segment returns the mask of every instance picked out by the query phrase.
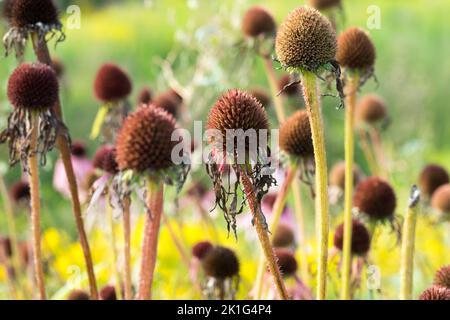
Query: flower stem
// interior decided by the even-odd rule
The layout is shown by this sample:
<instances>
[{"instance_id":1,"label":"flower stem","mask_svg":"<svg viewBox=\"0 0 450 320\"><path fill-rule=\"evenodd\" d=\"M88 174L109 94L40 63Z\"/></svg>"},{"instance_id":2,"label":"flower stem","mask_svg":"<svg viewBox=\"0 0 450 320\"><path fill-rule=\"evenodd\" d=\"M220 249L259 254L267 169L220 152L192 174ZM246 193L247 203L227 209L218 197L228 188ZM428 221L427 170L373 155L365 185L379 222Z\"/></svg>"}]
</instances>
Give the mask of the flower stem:
<instances>
[{"instance_id":1,"label":"flower stem","mask_svg":"<svg viewBox=\"0 0 450 320\"><path fill-rule=\"evenodd\" d=\"M400 300L409 300L412 298L414 265L413 267L414 257L415 234L417 215L419 207L419 199L420 195L418 189L414 186L412 189L407 212L406 212L402 235L401 260L401 283Z\"/></svg>"},{"instance_id":2,"label":"flower stem","mask_svg":"<svg viewBox=\"0 0 450 320\"><path fill-rule=\"evenodd\" d=\"M275 284L276 289L280 299L284 300L288 300L288 296L287 291L278 266L277 264L275 255L268 235L268 231L258 202L257 201L252 183L246 172L246 169L244 165L242 172L242 182L244 189L253 217L254 223L257 233L260 242L271 274L272 274Z\"/></svg>"},{"instance_id":3,"label":"flower stem","mask_svg":"<svg viewBox=\"0 0 450 320\"><path fill-rule=\"evenodd\" d=\"M271 223L269 229L273 232L270 237L270 240L273 240L273 236L277 228L284 208L286 204L289 191L289 189L295 177L298 170L298 162L293 162L291 166L288 171L287 175L280 190L277 195L273 208L272 217ZM263 254L260 257L255 285L255 291L254 300L260 300L262 295L263 284L265 268L266 263Z\"/></svg>"},{"instance_id":4,"label":"flower stem","mask_svg":"<svg viewBox=\"0 0 450 320\"><path fill-rule=\"evenodd\" d=\"M366 134L361 128L359 131L360 141L360 145L371 173L373 175L378 175L378 165L376 161L371 148L368 142Z\"/></svg>"},{"instance_id":5,"label":"flower stem","mask_svg":"<svg viewBox=\"0 0 450 320\"><path fill-rule=\"evenodd\" d=\"M123 207L123 218L124 240L124 300L132 300L132 285L131 262L131 235L130 212L130 198L126 196L122 203Z\"/></svg>"},{"instance_id":6,"label":"flower stem","mask_svg":"<svg viewBox=\"0 0 450 320\"><path fill-rule=\"evenodd\" d=\"M317 299L320 300L326 299L327 293L327 271L328 249L329 222L328 203L327 164L323 125L323 121L321 111L320 95L316 75L308 71L303 71L302 78L305 102L310 121L315 156L316 178L316 202L315 206L316 210L317 228L319 248L318 255Z\"/></svg>"},{"instance_id":7,"label":"flower stem","mask_svg":"<svg viewBox=\"0 0 450 320\"><path fill-rule=\"evenodd\" d=\"M31 216L32 248L34 270L34 274L39 294L39 300L45 300L46 296L44 280L44 275L42 263L41 242L40 209L39 172L37 151L39 120L37 113L33 113L31 122L30 148L31 152L28 159L30 186Z\"/></svg>"},{"instance_id":8,"label":"flower stem","mask_svg":"<svg viewBox=\"0 0 450 320\"><path fill-rule=\"evenodd\" d=\"M388 174L388 169L387 171L386 163L381 140L379 132L377 129L372 127L369 132L372 143L373 144L377 160L378 166L380 172L379 173L382 177L387 178Z\"/></svg>"},{"instance_id":9,"label":"flower stem","mask_svg":"<svg viewBox=\"0 0 450 320\"><path fill-rule=\"evenodd\" d=\"M152 287L157 255L158 237L160 227L163 204L164 186L162 181L155 182L148 177L147 202L147 213L145 219L144 233L142 243L142 252L139 287L137 299L142 300L147 300L152 298Z\"/></svg>"},{"instance_id":10,"label":"flower stem","mask_svg":"<svg viewBox=\"0 0 450 320\"><path fill-rule=\"evenodd\" d=\"M109 242L111 253L111 263L112 273L114 278L115 288L118 300L121 300L121 284L117 262L118 261L117 256L116 240L114 227L113 210L108 198L106 200L106 209L107 217L109 228Z\"/></svg>"},{"instance_id":11,"label":"flower stem","mask_svg":"<svg viewBox=\"0 0 450 320\"><path fill-rule=\"evenodd\" d=\"M59 150L60 154L65 170L70 189L72 201L72 208L81 245L86 265L90 289L90 293L91 299L96 300L98 299L98 293L92 258L88 240L85 230L82 216L77 184L71 159L71 154L69 141L64 133L58 135L56 143ZM41 38L37 33L33 33L32 36L34 52L40 62L51 66L52 62L45 39ZM63 120L63 115L59 98L53 109L55 114L62 123Z\"/></svg>"},{"instance_id":12,"label":"flower stem","mask_svg":"<svg viewBox=\"0 0 450 320\"><path fill-rule=\"evenodd\" d=\"M352 215L353 187L354 145L354 116L356 101L356 97L359 84L359 74L356 72L349 77L349 81L345 88L346 94L345 119L345 188L344 221L343 259L341 295L341 299L346 300L350 299L350 274L352 254L351 250L352 236Z\"/></svg>"},{"instance_id":13,"label":"flower stem","mask_svg":"<svg viewBox=\"0 0 450 320\"><path fill-rule=\"evenodd\" d=\"M266 73L269 83L273 100L274 106L278 120L281 123L285 121L286 117L283 105L282 97L278 94L278 87L276 75L273 69L272 62L270 58L268 57L264 57L264 65Z\"/></svg>"}]
</instances>

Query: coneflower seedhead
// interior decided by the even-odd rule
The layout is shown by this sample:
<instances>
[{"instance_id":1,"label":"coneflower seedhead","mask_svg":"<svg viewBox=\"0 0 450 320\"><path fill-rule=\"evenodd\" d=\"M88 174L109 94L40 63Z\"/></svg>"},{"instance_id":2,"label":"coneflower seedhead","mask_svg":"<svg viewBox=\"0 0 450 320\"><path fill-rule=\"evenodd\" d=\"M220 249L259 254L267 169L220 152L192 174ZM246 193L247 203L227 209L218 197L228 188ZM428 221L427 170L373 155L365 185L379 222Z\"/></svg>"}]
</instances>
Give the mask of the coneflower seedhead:
<instances>
[{"instance_id":1,"label":"coneflower seedhead","mask_svg":"<svg viewBox=\"0 0 450 320\"><path fill-rule=\"evenodd\" d=\"M280 223L274 233L272 241L273 246L281 248L282 247L291 247L295 245L295 237L293 229L289 225L284 223Z\"/></svg>"},{"instance_id":2,"label":"coneflower seedhead","mask_svg":"<svg viewBox=\"0 0 450 320\"><path fill-rule=\"evenodd\" d=\"M110 285L107 285L101 289L99 294L101 300L117 300L117 297L115 287Z\"/></svg>"},{"instance_id":3,"label":"coneflower seedhead","mask_svg":"<svg viewBox=\"0 0 450 320\"><path fill-rule=\"evenodd\" d=\"M313 71L335 59L337 46L336 34L330 22L315 9L307 7L299 7L290 13L279 29L276 38L276 54L278 59L284 68L302 69Z\"/></svg>"},{"instance_id":4,"label":"coneflower seedhead","mask_svg":"<svg viewBox=\"0 0 450 320\"><path fill-rule=\"evenodd\" d=\"M151 102L152 98L152 92L150 88L149 87L146 87L142 88L138 95L137 102L138 106L142 104L147 105Z\"/></svg>"},{"instance_id":5,"label":"coneflower seedhead","mask_svg":"<svg viewBox=\"0 0 450 320\"><path fill-rule=\"evenodd\" d=\"M352 237L351 250L352 254L360 256L365 255L369 251L370 247L370 235L367 229L364 224L353 218L352 223ZM343 250L344 232L344 224L340 224L336 229L334 237L334 246L341 251Z\"/></svg>"},{"instance_id":6,"label":"coneflower seedhead","mask_svg":"<svg viewBox=\"0 0 450 320\"><path fill-rule=\"evenodd\" d=\"M434 285L445 287L448 289L450 289L450 265L448 265L441 268L436 272L434 280Z\"/></svg>"},{"instance_id":7,"label":"coneflower seedhead","mask_svg":"<svg viewBox=\"0 0 450 320\"><path fill-rule=\"evenodd\" d=\"M128 116L125 120L117 138L116 147L116 159L120 170L125 170L130 169L141 173L148 170L153 171L167 168L173 165L171 158L171 152L176 142L171 141L171 136L176 126L175 119L165 111L159 108L142 108Z\"/></svg>"},{"instance_id":8,"label":"coneflower seedhead","mask_svg":"<svg viewBox=\"0 0 450 320\"><path fill-rule=\"evenodd\" d=\"M301 93L300 89L300 85L296 83L293 83L291 76L288 74L286 74L279 79L278 83L278 87L280 91L281 91L288 96L295 96Z\"/></svg>"},{"instance_id":9,"label":"coneflower seedhead","mask_svg":"<svg viewBox=\"0 0 450 320\"><path fill-rule=\"evenodd\" d=\"M343 161L338 163L333 166L330 172L330 185L333 186L337 187L341 190L345 190L345 162ZM362 173L358 166L355 165L353 169L353 181L354 185L357 185L362 179Z\"/></svg>"},{"instance_id":10,"label":"coneflower seedhead","mask_svg":"<svg viewBox=\"0 0 450 320\"><path fill-rule=\"evenodd\" d=\"M30 198L30 187L28 182L24 181L18 181L11 186L10 190L10 194L13 201L18 204L21 203L28 203L28 202Z\"/></svg>"},{"instance_id":11,"label":"coneflower seedhead","mask_svg":"<svg viewBox=\"0 0 450 320\"><path fill-rule=\"evenodd\" d=\"M197 243L192 249L192 255L200 260L202 260L211 249L213 249L213 245L208 241L204 241Z\"/></svg>"},{"instance_id":12,"label":"coneflower seedhead","mask_svg":"<svg viewBox=\"0 0 450 320\"><path fill-rule=\"evenodd\" d=\"M373 69L376 56L374 44L366 32L359 28L351 27L341 34L338 38L338 43L337 60L342 67L357 70L369 71Z\"/></svg>"},{"instance_id":13,"label":"coneflower seedhead","mask_svg":"<svg viewBox=\"0 0 450 320\"><path fill-rule=\"evenodd\" d=\"M432 207L442 213L450 213L450 184L444 184L437 188L433 194L431 201L431 203Z\"/></svg>"},{"instance_id":14,"label":"coneflower seedhead","mask_svg":"<svg viewBox=\"0 0 450 320\"><path fill-rule=\"evenodd\" d=\"M263 8L259 6L252 6L245 14L242 23L242 31L245 36L252 37L257 37L261 35L267 35L274 34L276 27L274 19L270 12Z\"/></svg>"},{"instance_id":15,"label":"coneflower seedhead","mask_svg":"<svg viewBox=\"0 0 450 320\"><path fill-rule=\"evenodd\" d=\"M206 275L213 278L220 279L231 278L239 274L239 262L237 257L233 251L227 248L219 246L216 246L209 250L204 258L202 262Z\"/></svg>"},{"instance_id":16,"label":"coneflower seedhead","mask_svg":"<svg viewBox=\"0 0 450 320\"><path fill-rule=\"evenodd\" d=\"M370 219L377 220L389 219L393 217L396 206L396 197L393 189L387 182L377 177L369 177L358 184L355 190L353 201L355 207L362 213L366 214Z\"/></svg>"},{"instance_id":17,"label":"coneflower seedhead","mask_svg":"<svg viewBox=\"0 0 450 320\"><path fill-rule=\"evenodd\" d=\"M271 101L271 100L270 96L266 93L264 89L260 88L254 88L250 90L250 94L258 100L264 108L266 108L270 105Z\"/></svg>"},{"instance_id":18,"label":"coneflower seedhead","mask_svg":"<svg viewBox=\"0 0 450 320\"><path fill-rule=\"evenodd\" d=\"M57 9L55 5L52 0L13 0L11 23L13 27L23 28L40 23L47 25L55 25L59 23L58 18L58 14Z\"/></svg>"},{"instance_id":19,"label":"coneflower seedhead","mask_svg":"<svg viewBox=\"0 0 450 320\"><path fill-rule=\"evenodd\" d=\"M281 273L286 277L294 276L297 270L298 266L296 259L294 255L291 250L283 248L275 248L274 251L278 261L277 262L279 266Z\"/></svg>"},{"instance_id":20,"label":"coneflower seedhead","mask_svg":"<svg viewBox=\"0 0 450 320\"><path fill-rule=\"evenodd\" d=\"M86 291L82 290L75 289L70 292L67 297L67 300L90 300L89 294Z\"/></svg>"},{"instance_id":21,"label":"coneflower seedhead","mask_svg":"<svg viewBox=\"0 0 450 320\"><path fill-rule=\"evenodd\" d=\"M329 9L335 7L340 7L341 5L341 0L309 0L309 5L319 10L324 10Z\"/></svg>"},{"instance_id":22,"label":"coneflower seedhead","mask_svg":"<svg viewBox=\"0 0 450 320\"><path fill-rule=\"evenodd\" d=\"M58 98L59 88L58 81L55 73L52 68L44 64L38 63L27 64L29 63L21 65L14 70L8 81L7 95L10 102L15 108L21 108L31 110L45 110L54 106Z\"/></svg>"},{"instance_id":23,"label":"coneflower seedhead","mask_svg":"<svg viewBox=\"0 0 450 320\"><path fill-rule=\"evenodd\" d=\"M428 197L431 197L436 189L442 185L449 183L449 175L446 169L439 165L431 164L424 167L420 175L419 180L419 185L421 193Z\"/></svg>"},{"instance_id":24,"label":"coneflower seedhead","mask_svg":"<svg viewBox=\"0 0 450 320\"><path fill-rule=\"evenodd\" d=\"M5 0L4 2L3 0L2 13L4 18L8 21L10 21L12 17L12 8L14 0Z\"/></svg>"},{"instance_id":25,"label":"coneflower seedhead","mask_svg":"<svg viewBox=\"0 0 450 320\"><path fill-rule=\"evenodd\" d=\"M87 153L86 146L83 142L77 141L75 142L73 142L71 146L71 153L73 156L80 157L85 157Z\"/></svg>"},{"instance_id":26,"label":"coneflower seedhead","mask_svg":"<svg viewBox=\"0 0 450 320\"><path fill-rule=\"evenodd\" d=\"M311 129L307 112L300 110L295 113L282 124L279 135L281 149L291 155L297 157L305 158L314 156L314 151L311 133Z\"/></svg>"},{"instance_id":27,"label":"coneflower seedhead","mask_svg":"<svg viewBox=\"0 0 450 320\"><path fill-rule=\"evenodd\" d=\"M438 286L431 286L433 287L427 289L420 295L419 300L450 300L450 289L444 287Z\"/></svg>"},{"instance_id":28,"label":"coneflower seedhead","mask_svg":"<svg viewBox=\"0 0 450 320\"><path fill-rule=\"evenodd\" d=\"M356 109L356 119L362 122L369 124L375 124L380 121L385 119L387 114L387 109L384 100L380 97L374 94L369 94L360 99Z\"/></svg>"},{"instance_id":29,"label":"coneflower seedhead","mask_svg":"<svg viewBox=\"0 0 450 320\"><path fill-rule=\"evenodd\" d=\"M116 161L116 150L114 146L108 145L104 145L99 148L96 152L93 158L93 164L95 168L100 169L111 174L114 174L118 172L118 165Z\"/></svg>"},{"instance_id":30,"label":"coneflower seedhead","mask_svg":"<svg viewBox=\"0 0 450 320\"><path fill-rule=\"evenodd\" d=\"M153 99L152 104L154 106L162 109L176 118L180 104L176 97L174 95L171 91L167 91L167 92L161 94L157 96Z\"/></svg>"},{"instance_id":31,"label":"coneflower seedhead","mask_svg":"<svg viewBox=\"0 0 450 320\"><path fill-rule=\"evenodd\" d=\"M110 63L105 63L98 71L95 79L94 86L94 91L97 98L99 101L106 103L116 102L124 99L130 94L132 89L132 85L130 80L126 72L118 66L114 64Z\"/></svg>"}]
</instances>

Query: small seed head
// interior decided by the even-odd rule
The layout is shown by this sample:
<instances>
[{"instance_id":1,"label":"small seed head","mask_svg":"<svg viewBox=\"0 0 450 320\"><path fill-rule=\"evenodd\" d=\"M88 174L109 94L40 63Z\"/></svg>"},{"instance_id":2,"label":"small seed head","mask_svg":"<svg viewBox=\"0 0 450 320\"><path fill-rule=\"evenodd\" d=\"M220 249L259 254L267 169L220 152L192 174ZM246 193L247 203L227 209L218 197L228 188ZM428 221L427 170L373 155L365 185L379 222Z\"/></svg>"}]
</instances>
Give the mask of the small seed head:
<instances>
[{"instance_id":1,"label":"small seed head","mask_svg":"<svg viewBox=\"0 0 450 320\"><path fill-rule=\"evenodd\" d=\"M111 174L114 174L118 172L118 165L116 161L116 150L114 146L108 145L104 145L99 148L95 154L93 158L93 164L95 168L100 169Z\"/></svg>"},{"instance_id":2,"label":"small seed head","mask_svg":"<svg viewBox=\"0 0 450 320\"><path fill-rule=\"evenodd\" d=\"M276 255L278 265L283 276L286 277L294 276L297 270L298 266L296 259L294 255L291 250L284 248L276 248L274 249L275 257Z\"/></svg>"},{"instance_id":3,"label":"small seed head","mask_svg":"<svg viewBox=\"0 0 450 320\"><path fill-rule=\"evenodd\" d=\"M57 9L55 5L52 0L13 0L13 3L11 13L11 25L18 28L23 28L40 23L47 25L53 25L59 23L58 18L58 14Z\"/></svg>"},{"instance_id":4,"label":"small seed head","mask_svg":"<svg viewBox=\"0 0 450 320\"><path fill-rule=\"evenodd\" d=\"M288 96L294 96L298 95L301 91L300 90L300 84L296 84L288 85L292 83L292 79L290 75L286 74L280 78L278 84L278 88L280 91L283 90L283 94L285 94Z\"/></svg>"},{"instance_id":5,"label":"small seed head","mask_svg":"<svg viewBox=\"0 0 450 320\"><path fill-rule=\"evenodd\" d=\"M280 143L280 148L290 155L297 157L311 157L314 155L314 151L312 141L310 124L307 112L299 110L295 113L282 124L279 135Z\"/></svg>"},{"instance_id":6,"label":"small seed head","mask_svg":"<svg viewBox=\"0 0 450 320\"><path fill-rule=\"evenodd\" d=\"M431 201L431 203L432 207L442 213L450 213L450 184L444 184L437 188L433 194Z\"/></svg>"},{"instance_id":7,"label":"small seed head","mask_svg":"<svg viewBox=\"0 0 450 320\"><path fill-rule=\"evenodd\" d=\"M352 224L352 234L351 253L360 256L365 255L369 251L370 247L370 236L368 231L366 227L362 223L355 219L353 219ZM334 246L341 251L343 250L344 234L344 224L340 224L336 229L334 237Z\"/></svg>"},{"instance_id":8,"label":"small seed head","mask_svg":"<svg viewBox=\"0 0 450 320\"><path fill-rule=\"evenodd\" d=\"M208 241L204 241L197 243L192 249L192 253L194 257L199 258L197 259L202 260L211 249L213 249L213 245Z\"/></svg>"},{"instance_id":9,"label":"small seed head","mask_svg":"<svg viewBox=\"0 0 450 320\"><path fill-rule=\"evenodd\" d=\"M318 10L324 10L329 9L335 7L340 7L341 5L341 0L309 0L309 5L317 9Z\"/></svg>"},{"instance_id":10,"label":"small seed head","mask_svg":"<svg viewBox=\"0 0 450 320\"><path fill-rule=\"evenodd\" d=\"M246 37L257 37L261 35L269 35L274 33L276 28L275 22L273 17L270 12L263 8L259 6L252 6L245 14L242 23L242 31Z\"/></svg>"},{"instance_id":11,"label":"small seed head","mask_svg":"<svg viewBox=\"0 0 450 320\"><path fill-rule=\"evenodd\" d=\"M115 64L108 63L101 66L97 73L94 84L94 92L98 100L104 103L110 102L114 102L122 100L126 98L130 94L132 89L132 85L129 77L125 71Z\"/></svg>"},{"instance_id":12,"label":"small seed head","mask_svg":"<svg viewBox=\"0 0 450 320\"><path fill-rule=\"evenodd\" d=\"M107 285L101 289L99 294L101 300L117 300L117 297L115 287L110 285Z\"/></svg>"},{"instance_id":13,"label":"small seed head","mask_svg":"<svg viewBox=\"0 0 450 320\"><path fill-rule=\"evenodd\" d=\"M334 165L331 170L329 179L330 181L330 185L333 186L337 187L341 190L345 190L345 166L346 166L344 161L343 161ZM362 180L362 173L360 169L356 164L353 168L353 184L356 185Z\"/></svg>"},{"instance_id":14,"label":"small seed head","mask_svg":"<svg viewBox=\"0 0 450 320\"><path fill-rule=\"evenodd\" d=\"M293 229L288 224L284 223L280 223L277 228L273 236L273 238L272 243L274 247L291 247L295 245L295 237Z\"/></svg>"},{"instance_id":15,"label":"small seed head","mask_svg":"<svg viewBox=\"0 0 450 320\"><path fill-rule=\"evenodd\" d=\"M216 246L207 252L202 262L206 275L214 278L221 279L230 278L238 275L239 271L239 262L237 257L233 251L227 248L219 246Z\"/></svg>"},{"instance_id":16,"label":"small seed head","mask_svg":"<svg viewBox=\"0 0 450 320\"><path fill-rule=\"evenodd\" d=\"M338 38L338 43L337 60L340 64L342 66L346 68L358 70L367 70L373 68L376 56L374 44L367 33L360 28L352 27L343 32Z\"/></svg>"},{"instance_id":17,"label":"small seed head","mask_svg":"<svg viewBox=\"0 0 450 320\"><path fill-rule=\"evenodd\" d=\"M85 291L83 290L79 290L75 289L70 292L67 298L67 300L90 300L89 294Z\"/></svg>"},{"instance_id":18,"label":"small seed head","mask_svg":"<svg viewBox=\"0 0 450 320\"><path fill-rule=\"evenodd\" d=\"M446 169L439 165L431 164L424 167L420 175L419 180L419 186L422 194L428 197L432 196L436 189L442 185L449 183L449 175Z\"/></svg>"},{"instance_id":19,"label":"small seed head","mask_svg":"<svg viewBox=\"0 0 450 320\"><path fill-rule=\"evenodd\" d=\"M450 300L450 289L444 287L438 286L433 286L427 289L420 295L419 300Z\"/></svg>"},{"instance_id":20,"label":"small seed head","mask_svg":"<svg viewBox=\"0 0 450 320\"><path fill-rule=\"evenodd\" d=\"M373 125L380 121L385 119L387 115L387 109L384 100L380 97L374 94L370 94L363 97L359 102L356 109L356 118L358 121Z\"/></svg>"}]
</instances>

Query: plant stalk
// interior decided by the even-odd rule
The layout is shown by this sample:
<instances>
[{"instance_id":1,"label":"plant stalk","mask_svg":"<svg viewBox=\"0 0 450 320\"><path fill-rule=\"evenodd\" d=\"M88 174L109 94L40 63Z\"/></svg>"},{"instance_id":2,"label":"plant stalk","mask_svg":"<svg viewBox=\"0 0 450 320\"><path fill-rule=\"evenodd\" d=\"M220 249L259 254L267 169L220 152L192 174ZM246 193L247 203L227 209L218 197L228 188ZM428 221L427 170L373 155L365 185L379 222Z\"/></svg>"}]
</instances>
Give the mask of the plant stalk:
<instances>
[{"instance_id":1,"label":"plant stalk","mask_svg":"<svg viewBox=\"0 0 450 320\"><path fill-rule=\"evenodd\" d=\"M123 218L124 240L124 300L132 300L132 291L131 256L131 239L130 206L130 198L126 196L122 203L123 207Z\"/></svg>"},{"instance_id":2,"label":"plant stalk","mask_svg":"<svg viewBox=\"0 0 450 320\"><path fill-rule=\"evenodd\" d=\"M360 144L360 146L362 150L372 175L378 175L379 169L378 170L378 165L376 161L372 150L368 142L368 140L366 134L361 128L359 131L360 140L359 138Z\"/></svg>"},{"instance_id":3,"label":"plant stalk","mask_svg":"<svg viewBox=\"0 0 450 320\"><path fill-rule=\"evenodd\" d=\"M269 83L273 100L274 106L276 113L278 119L280 123L284 122L286 118L285 111L283 107L283 103L281 95L278 95L278 84L276 75L273 69L272 62L270 58L268 57L264 57L264 65L266 73Z\"/></svg>"},{"instance_id":4,"label":"plant stalk","mask_svg":"<svg viewBox=\"0 0 450 320\"><path fill-rule=\"evenodd\" d=\"M116 294L118 300L121 300L122 293L120 277L117 263L118 261L117 256L116 239L114 227L113 210L112 206L109 202L109 199L106 199L106 209L107 217L109 228L109 243L111 251L111 266L112 270L111 271L113 275L114 279Z\"/></svg>"}]
</instances>

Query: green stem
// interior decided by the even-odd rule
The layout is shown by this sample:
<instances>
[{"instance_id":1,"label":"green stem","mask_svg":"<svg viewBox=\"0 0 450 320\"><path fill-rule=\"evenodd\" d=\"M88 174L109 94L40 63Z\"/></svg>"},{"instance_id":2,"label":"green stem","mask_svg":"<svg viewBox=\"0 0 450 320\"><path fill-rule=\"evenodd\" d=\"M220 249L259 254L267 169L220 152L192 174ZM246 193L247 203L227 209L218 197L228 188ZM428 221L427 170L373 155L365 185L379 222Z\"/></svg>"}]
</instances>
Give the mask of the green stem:
<instances>
[{"instance_id":1,"label":"green stem","mask_svg":"<svg viewBox=\"0 0 450 320\"><path fill-rule=\"evenodd\" d=\"M316 76L313 72L303 71L302 78L305 102L310 121L315 156L316 178L316 198L315 209L316 209L318 241L319 245L318 256L317 300L321 300L326 299L327 293L327 271L328 249L329 220L328 203L327 164L323 123L321 109L320 94Z\"/></svg>"}]
</instances>

